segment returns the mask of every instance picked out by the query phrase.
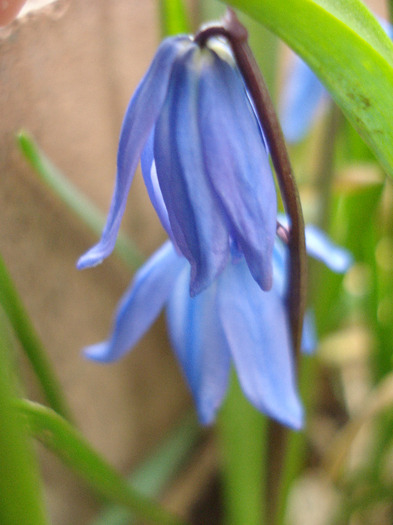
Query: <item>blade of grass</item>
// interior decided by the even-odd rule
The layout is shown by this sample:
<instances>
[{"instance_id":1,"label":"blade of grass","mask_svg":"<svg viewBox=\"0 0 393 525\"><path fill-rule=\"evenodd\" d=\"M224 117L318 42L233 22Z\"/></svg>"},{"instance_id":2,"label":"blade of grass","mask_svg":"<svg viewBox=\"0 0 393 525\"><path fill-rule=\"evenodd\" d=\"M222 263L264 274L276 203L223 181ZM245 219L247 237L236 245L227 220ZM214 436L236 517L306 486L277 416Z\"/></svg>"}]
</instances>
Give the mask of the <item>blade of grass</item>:
<instances>
[{"instance_id":1,"label":"blade of grass","mask_svg":"<svg viewBox=\"0 0 393 525\"><path fill-rule=\"evenodd\" d=\"M0 254L0 302L21 344L23 349L31 364L47 401L53 409L67 419L70 419L70 412L58 381L47 355L46 351L33 326L9 274L2 256Z\"/></svg>"},{"instance_id":2,"label":"blade of grass","mask_svg":"<svg viewBox=\"0 0 393 525\"><path fill-rule=\"evenodd\" d=\"M0 524L5 525L11 525L29 523L29 525L44 525L48 524L42 497L38 468L29 443L23 421L13 405L16 387L9 357L10 351L8 343L8 329L3 311L0 311L0 452Z\"/></svg>"},{"instance_id":3,"label":"blade of grass","mask_svg":"<svg viewBox=\"0 0 393 525\"><path fill-rule=\"evenodd\" d=\"M39 148L32 137L25 131L20 131L17 136L18 145L25 158L37 174L42 182L54 192L67 206L72 211L96 234L100 236L105 223L105 218L98 208L77 189L60 171L46 156ZM142 255L132 241L122 233L120 231L115 249L117 253L131 268L136 269L143 263L144 259Z\"/></svg>"},{"instance_id":4,"label":"blade of grass","mask_svg":"<svg viewBox=\"0 0 393 525\"><path fill-rule=\"evenodd\" d=\"M162 525L182 525L182 521L165 510L152 500L142 495L128 485L126 481L98 454L94 450L78 431L70 425L67 421L52 410L36 403L24 400L18 400L16 406L26 418L31 432L43 445L54 452L70 467L91 485L95 491L114 503L127 507L133 514L150 523L156 523Z\"/></svg>"}]
</instances>

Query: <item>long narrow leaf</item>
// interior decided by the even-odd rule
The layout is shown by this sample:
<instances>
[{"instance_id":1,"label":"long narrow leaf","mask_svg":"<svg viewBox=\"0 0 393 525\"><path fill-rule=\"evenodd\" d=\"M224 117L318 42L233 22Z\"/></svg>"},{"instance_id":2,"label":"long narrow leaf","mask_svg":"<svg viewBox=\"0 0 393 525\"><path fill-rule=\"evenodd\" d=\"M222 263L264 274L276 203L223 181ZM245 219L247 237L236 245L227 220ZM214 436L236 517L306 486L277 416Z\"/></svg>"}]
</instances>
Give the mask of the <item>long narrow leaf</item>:
<instances>
[{"instance_id":1,"label":"long narrow leaf","mask_svg":"<svg viewBox=\"0 0 393 525\"><path fill-rule=\"evenodd\" d=\"M26 416L31 432L40 442L53 451L69 466L90 484L95 491L113 502L128 508L138 517L152 523L163 525L181 525L182 521L169 513L147 497L141 495L128 485L124 479L92 449L83 436L64 419L52 410L30 401L18 401L17 406L22 414Z\"/></svg>"},{"instance_id":2,"label":"long narrow leaf","mask_svg":"<svg viewBox=\"0 0 393 525\"><path fill-rule=\"evenodd\" d=\"M377 156L387 173L393 176L393 126L390 118L393 112L393 45L376 20L360 0L290 0L286 3L275 0L230 0L226 2L242 10L266 26L279 36L303 58L321 79L354 126Z\"/></svg>"}]
</instances>

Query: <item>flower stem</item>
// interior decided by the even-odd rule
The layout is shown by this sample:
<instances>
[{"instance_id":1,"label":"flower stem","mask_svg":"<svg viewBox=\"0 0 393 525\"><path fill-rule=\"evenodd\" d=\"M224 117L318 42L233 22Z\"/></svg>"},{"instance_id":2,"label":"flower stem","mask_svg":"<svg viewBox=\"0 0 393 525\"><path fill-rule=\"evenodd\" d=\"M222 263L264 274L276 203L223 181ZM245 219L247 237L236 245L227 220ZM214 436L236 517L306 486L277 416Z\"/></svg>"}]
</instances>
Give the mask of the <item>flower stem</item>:
<instances>
[{"instance_id":1,"label":"flower stem","mask_svg":"<svg viewBox=\"0 0 393 525\"><path fill-rule=\"evenodd\" d=\"M306 286L307 276L305 242L304 221L298 192L281 128L271 99L264 80L247 42L248 34L246 29L238 20L233 10L228 9L222 25L213 25L201 30L195 37L195 41L202 46L213 36L224 36L230 43L236 62L252 100L266 139L278 181L285 209L289 217L290 229L288 241L289 255L289 272L288 305L295 360L299 361L303 322L306 300ZM288 430L272 420L269 429L269 469L267 475L267 523L274 523L277 515L277 508L283 475L285 452L288 440ZM282 230L278 226L278 233L283 234Z\"/></svg>"}]
</instances>

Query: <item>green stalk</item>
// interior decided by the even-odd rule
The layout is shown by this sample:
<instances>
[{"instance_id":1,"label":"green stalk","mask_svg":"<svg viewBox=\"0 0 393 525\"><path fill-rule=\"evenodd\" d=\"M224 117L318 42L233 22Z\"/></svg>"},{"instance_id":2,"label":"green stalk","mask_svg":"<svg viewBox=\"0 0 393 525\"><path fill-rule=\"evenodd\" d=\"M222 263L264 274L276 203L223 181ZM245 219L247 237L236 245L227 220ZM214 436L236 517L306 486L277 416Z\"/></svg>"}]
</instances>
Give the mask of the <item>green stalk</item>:
<instances>
[{"instance_id":1,"label":"green stalk","mask_svg":"<svg viewBox=\"0 0 393 525\"><path fill-rule=\"evenodd\" d=\"M60 385L41 341L38 336L33 326L9 274L4 261L0 254L0 302L21 344L23 349L31 364L47 401L53 409L67 419L70 419L70 413Z\"/></svg>"},{"instance_id":2,"label":"green stalk","mask_svg":"<svg viewBox=\"0 0 393 525\"><path fill-rule=\"evenodd\" d=\"M16 387L9 358L9 351L7 327L4 314L0 311L0 452L0 495L0 524L5 525L27 524L32 525L44 525L48 524L42 497L38 468L28 440L23 422L13 405Z\"/></svg>"},{"instance_id":3,"label":"green stalk","mask_svg":"<svg viewBox=\"0 0 393 525\"><path fill-rule=\"evenodd\" d=\"M161 35L163 37L185 33L190 33L190 26L187 15L185 4L182 0L159 0Z\"/></svg>"},{"instance_id":4,"label":"green stalk","mask_svg":"<svg viewBox=\"0 0 393 525\"><path fill-rule=\"evenodd\" d=\"M45 155L38 147L31 136L26 131L20 131L17 137L19 147L25 158L37 174L42 182L54 192L67 206L78 217L96 234L100 236L105 223L105 217L94 204L81 193L59 170ZM139 251L132 241L119 231L118 238L115 249L117 253L131 268L136 269L143 263L144 259Z\"/></svg>"},{"instance_id":5,"label":"green stalk","mask_svg":"<svg viewBox=\"0 0 393 525\"><path fill-rule=\"evenodd\" d=\"M43 445L54 452L70 467L91 485L95 491L114 503L124 506L139 518L145 520L149 523L156 523L160 525L182 525L182 521L165 510L152 500L140 494L131 487L127 483L116 471L97 454L79 432L63 418L51 409L30 401L18 400L17 407L26 418L31 432Z\"/></svg>"},{"instance_id":6,"label":"green stalk","mask_svg":"<svg viewBox=\"0 0 393 525\"><path fill-rule=\"evenodd\" d=\"M226 525L260 525L265 522L266 464L266 418L255 409L245 398L241 390L236 377L233 373L227 398L219 416L217 425L219 450L221 454L221 466L226 523Z\"/></svg>"}]
</instances>

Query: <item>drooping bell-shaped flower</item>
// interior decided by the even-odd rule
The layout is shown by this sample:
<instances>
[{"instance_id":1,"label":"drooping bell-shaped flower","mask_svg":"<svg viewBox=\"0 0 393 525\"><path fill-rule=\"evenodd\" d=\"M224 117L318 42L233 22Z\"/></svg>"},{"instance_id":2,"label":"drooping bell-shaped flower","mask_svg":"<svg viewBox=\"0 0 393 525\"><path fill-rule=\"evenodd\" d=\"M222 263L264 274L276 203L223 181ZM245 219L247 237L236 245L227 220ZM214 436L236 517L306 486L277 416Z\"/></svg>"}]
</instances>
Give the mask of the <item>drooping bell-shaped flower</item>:
<instances>
[{"instance_id":1,"label":"drooping bell-shaped flower","mask_svg":"<svg viewBox=\"0 0 393 525\"><path fill-rule=\"evenodd\" d=\"M208 287L222 273L230 258L230 248L234 243L243 255L253 278L264 291L272 287L272 256L276 225L276 197L274 183L260 126L251 104L243 81L227 47L212 40L203 49L187 35L165 39L159 48L150 67L131 100L124 119L119 144L116 185L106 225L99 243L79 259L78 267L83 268L99 264L113 250L133 176L141 156L143 175L150 197L163 225L176 248L191 264L190 295L195 295Z\"/></svg>"},{"instance_id":2,"label":"drooping bell-shaped flower","mask_svg":"<svg viewBox=\"0 0 393 525\"><path fill-rule=\"evenodd\" d=\"M315 121L319 111L323 109L323 105L329 98L329 93L314 73L309 67L298 55L294 55L287 79L284 83L281 100L280 117L282 127L285 137L288 142L295 143L301 141L308 133ZM393 28L391 24L378 16L378 20L382 28L391 39L393 39Z\"/></svg>"},{"instance_id":3,"label":"drooping bell-shaped flower","mask_svg":"<svg viewBox=\"0 0 393 525\"><path fill-rule=\"evenodd\" d=\"M84 351L88 358L101 362L111 362L120 358L133 347L151 325L162 309L166 306L169 335L175 352L194 398L200 420L204 424L212 423L226 393L230 368L234 364L242 388L246 396L256 408L284 424L296 429L302 427L303 411L297 390L294 371L292 342L287 309L287 247L277 240L274 247L273 260L274 276L272 289L267 292L262 290L251 276L244 256L233 247L230 261L217 279L206 289L193 298L189 293L191 267L187 260L178 254L170 241L166 242L137 273L131 285L120 302L115 318L112 334L107 341L89 347ZM336 246L321 232L310 226L306 231L307 248L310 254L326 263L333 271L344 272L352 262L348 252ZM312 316L307 314L303 339L304 350L310 352L315 341Z\"/></svg>"}]
</instances>

